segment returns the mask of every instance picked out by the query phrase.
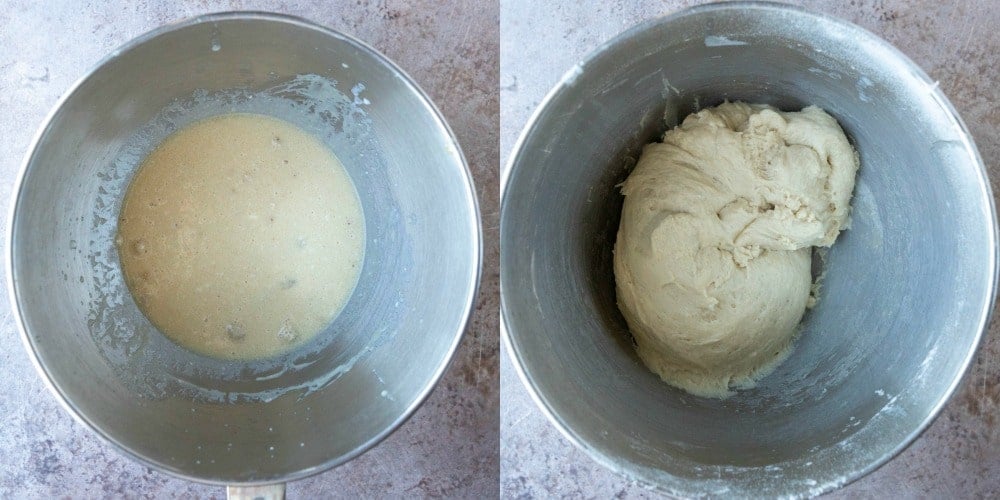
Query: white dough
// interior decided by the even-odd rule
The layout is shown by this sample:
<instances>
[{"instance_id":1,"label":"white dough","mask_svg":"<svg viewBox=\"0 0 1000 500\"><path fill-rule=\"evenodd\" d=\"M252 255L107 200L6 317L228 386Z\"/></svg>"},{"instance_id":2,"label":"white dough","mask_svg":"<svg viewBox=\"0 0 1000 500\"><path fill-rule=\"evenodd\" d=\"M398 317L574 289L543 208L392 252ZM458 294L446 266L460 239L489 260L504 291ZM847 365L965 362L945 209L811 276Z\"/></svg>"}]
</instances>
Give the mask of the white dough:
<instances>
[{"instance_id":1,"label":"white dough","mask_svg":"<svg viewBox=\"0 0 1000 500\"><path fill-rule=\"evenodd\" d=\"M621 187L625 200L613 258L619 306L636 341L639 358L665 381L698 396L727 397L733 387L751 387L786 357L810 297L812 246L830 247L848 222L849 206L859 159L835 119L816 106L785 114L769 106L727 103L688 116L681 125L665 134L662 143L647 144L633 172Z\"/></svg>"}]
</instances>

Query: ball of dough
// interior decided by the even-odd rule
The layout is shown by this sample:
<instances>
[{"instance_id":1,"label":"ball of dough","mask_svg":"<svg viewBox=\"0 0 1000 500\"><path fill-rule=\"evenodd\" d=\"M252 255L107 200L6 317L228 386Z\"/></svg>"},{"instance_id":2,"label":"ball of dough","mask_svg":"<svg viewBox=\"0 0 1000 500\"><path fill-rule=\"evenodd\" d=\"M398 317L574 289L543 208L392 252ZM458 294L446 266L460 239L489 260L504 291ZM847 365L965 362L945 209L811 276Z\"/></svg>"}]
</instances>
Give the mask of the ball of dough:
<instances>
[{"instance_id":1,"label":"ball of dough","mask_svg":"<svg viewBox=\"0 0 1000 500\"><path fill-rule=\"evenodd\" d=\"M768 106L729 102L688 116L681 125L665 133L662 143L647 144L636 166L621 188L625 199L613 257L619 306L633 334L640 359L666 382L699 396L727 397L733 387L751 387L786 357L810 297L812 246L830 246L847 223L858 158L835 119L817 106L785 113Z\"/></svg>"}]
</instances>

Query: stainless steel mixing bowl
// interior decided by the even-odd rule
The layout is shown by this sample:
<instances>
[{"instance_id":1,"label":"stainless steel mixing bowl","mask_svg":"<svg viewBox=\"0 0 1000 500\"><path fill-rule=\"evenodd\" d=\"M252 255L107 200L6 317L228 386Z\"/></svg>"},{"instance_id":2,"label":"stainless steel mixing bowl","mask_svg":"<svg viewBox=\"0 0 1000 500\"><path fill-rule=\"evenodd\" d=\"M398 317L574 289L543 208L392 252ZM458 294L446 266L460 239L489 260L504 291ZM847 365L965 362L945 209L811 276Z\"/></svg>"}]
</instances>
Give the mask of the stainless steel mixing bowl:
<instances>
[{"instance_id":1,"label":"stainless steel mixing bowl","mask_svg":"<svg viewBox=\"0 0 1000 500\"><path fill-rule=\"evenodd\" d=\"M606 467L680 496L771 496L820 494L859 477L893 457L930 423L958 384L977 347L993 307L997 277L997 229L993 201L984 168L969 133L934 81L888 43L849 23L796 8L763 2L701 6L643 24L614 38L568 72L537 109L517 143L503 181L501 224L501 286L505 341L521 377L540 406L566 437ZM694 110L720 103L725 99L769 103L790 111L815 103L837 118L860 154L861 166L853 201L853 224L829 252L820 302L804 319L803 331L790 358L756 388L724 400L697 398L664 384L637 359L615 301L612 249L622 203L618 188L644 144L657 140L665 129Z\"/></svg>"},{"instance_id":2,"label":"stainless steel mixing bowl","mask_svg":"<svg viewBox=\"0 0 1000 500\"><path fill-rule=\"evenodd\" d=\"M14 190L8 238L9 289L27 348L58 398L85 424L130 455L158 469L195 480L213 483L266 483L302 477L342 463L370 448L402 423L426 397L452 357L469 316L479 276L481 237L472 179L453 135L426 95L398 67L360 41L294 18L258 13L229 13L200 17L150 32L112 53L65 95L38 133ZM286 355L257 362L216 361L182 349L157 332L136 307L123 282L113 241L121 197L141 159L167 134L198 118L233 111L267 113L292 122L324 140L343 162L359 192L367 226L366 253L359 284L342 313L317 339Z\"/></svg>"}]
</instances>

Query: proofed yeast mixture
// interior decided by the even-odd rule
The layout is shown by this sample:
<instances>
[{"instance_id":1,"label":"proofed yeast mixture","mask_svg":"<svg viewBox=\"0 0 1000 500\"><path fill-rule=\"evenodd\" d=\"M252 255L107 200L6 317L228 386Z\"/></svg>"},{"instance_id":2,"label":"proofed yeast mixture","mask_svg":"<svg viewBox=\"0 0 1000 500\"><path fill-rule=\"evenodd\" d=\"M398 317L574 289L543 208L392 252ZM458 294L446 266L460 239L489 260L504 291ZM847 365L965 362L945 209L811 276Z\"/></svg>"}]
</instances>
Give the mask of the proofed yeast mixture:
<instances>
[{"instance_id":1,"label":"proofed yeast mixture","mask_svg":"<svg viewBox=\"0 0 1000 500\"><path fill-rule=\"evenodd\" d=\"M359 197L347 173L333 153L316 138L286 121L255 114L228 114L196 122L171 135L147 157L135 175L123 201L116 241L126 282L138 306L156 327L179 345L204 355L229 359L256 359L284 352L313 338L340 312L357 283L363 260L365 227Z\"/></svg>"}]
</instances>

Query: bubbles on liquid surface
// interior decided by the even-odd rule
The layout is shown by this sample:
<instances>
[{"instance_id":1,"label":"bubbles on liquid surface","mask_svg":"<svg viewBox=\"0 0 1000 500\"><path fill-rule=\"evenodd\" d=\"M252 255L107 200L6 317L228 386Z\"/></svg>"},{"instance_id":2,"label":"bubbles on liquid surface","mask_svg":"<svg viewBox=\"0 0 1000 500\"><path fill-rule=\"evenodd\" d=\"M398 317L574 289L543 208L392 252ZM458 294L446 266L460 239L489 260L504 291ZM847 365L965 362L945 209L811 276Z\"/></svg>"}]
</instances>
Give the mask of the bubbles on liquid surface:
<instances>
[{"instance_id":1,"label":"bubbles on liquid surface","mask_svg":"<svg viewBox=\"0 0 1000 500\"><path fill-rule=\"evenodd\" d=\"M148 250L148 248L145 240L140 238L133 241L130 246L130 250L134 255L139 256L146 254Z\"/></svg>"},{"instance_id":2,"label":"bubbles on liquid surface","mask_svg":"<svg viewBox=\"0 0 1000 500\"><path fill-rule=\"evenodd\" d=\"M277 337L284 342L290 343L295 341L298 337L298 333L290 319L285 319L282 323L277 333Z\"/></svg>"},{"instance_id":3,"label":"bubbles on liquid surface","mask_svg":"<svg viewBox=\"0 0 1000 500\"><path fill-rule=\"evenodd\" d=\"M233 321L235 322L228 323L225 328L228 338L235 341L241 340L245 338L246 332L244 327L239 321Z\"/></svg>"}]
</instances>

